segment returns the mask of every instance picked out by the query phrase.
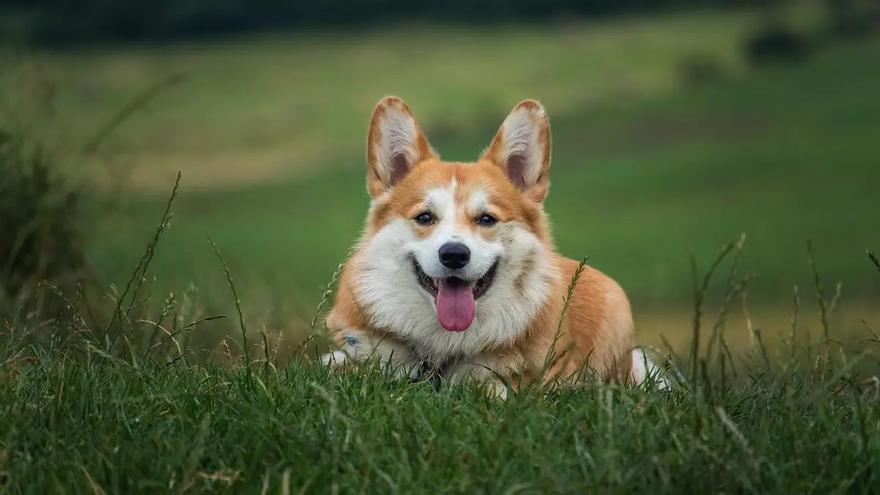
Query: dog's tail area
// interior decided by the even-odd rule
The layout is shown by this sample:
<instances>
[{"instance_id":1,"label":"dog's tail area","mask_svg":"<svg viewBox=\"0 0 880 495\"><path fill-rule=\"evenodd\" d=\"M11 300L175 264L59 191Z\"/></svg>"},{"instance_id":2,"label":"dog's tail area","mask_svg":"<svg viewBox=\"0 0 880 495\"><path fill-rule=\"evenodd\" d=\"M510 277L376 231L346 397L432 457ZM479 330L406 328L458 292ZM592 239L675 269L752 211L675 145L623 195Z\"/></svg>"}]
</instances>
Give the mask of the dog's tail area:
<instances>
[{"instance_id":1,"label":"dog's tail area","mask_svg":"<svg viewBox=\"0 0 880 495\"><path fill-rule=\"evenodd\" d=\"M668 390L671 384L663 369L656 365L654 361L650 358L642 347L635 347L632 352L632 365L631 372L633 383L639 386L647 385L650 388L661 390Z\"/></svg>"}]
</instances>

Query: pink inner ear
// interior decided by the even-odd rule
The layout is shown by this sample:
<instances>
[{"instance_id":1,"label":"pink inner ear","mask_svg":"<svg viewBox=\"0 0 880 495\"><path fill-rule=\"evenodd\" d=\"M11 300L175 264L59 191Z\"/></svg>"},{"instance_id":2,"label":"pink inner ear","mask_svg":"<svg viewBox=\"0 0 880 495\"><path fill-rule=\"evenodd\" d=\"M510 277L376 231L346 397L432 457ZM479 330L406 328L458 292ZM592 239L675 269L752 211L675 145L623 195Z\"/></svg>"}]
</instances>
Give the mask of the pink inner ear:
<instances>
[{"instance_id":1,"label":"pink inner ear","mask_svg":"<svg viewBox=\"0 0 880 495\"><path fill-rule=\"evenodd\" d=\"M519 155L511 155L507 161L507 174L510 181L521 190L526 190L527 186L525 174L526 162L525 158Z\"/></svg>"},{"instance_id":2,"label":"pink inner ear","mask_svg":"<svg viewBox=\"0 0 880 495\"><path fill-rule=\"evenodd\" d=\"M408 172L409 166L406 156L402 154L397 154L392 157L390 163L390 185L393 185L400 181Z\"/></svg>"}]
</instances>

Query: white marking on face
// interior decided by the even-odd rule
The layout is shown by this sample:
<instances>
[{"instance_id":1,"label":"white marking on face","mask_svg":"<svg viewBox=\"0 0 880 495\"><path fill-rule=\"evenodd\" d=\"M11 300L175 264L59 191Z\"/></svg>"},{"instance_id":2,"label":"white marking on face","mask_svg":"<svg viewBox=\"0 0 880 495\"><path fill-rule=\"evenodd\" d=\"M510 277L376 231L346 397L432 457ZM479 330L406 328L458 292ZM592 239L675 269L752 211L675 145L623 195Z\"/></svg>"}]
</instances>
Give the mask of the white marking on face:
<instances>
[{"instance_id":1,"label":"white marking on face","mask_svg":"<svg viewBox=\"0 0 880 495\"><path fill-rule=\"evenodd\" d=\"M434 278L442 278L454 276L470 281L476 281L488 272L501 255L503 247L499 240L489 241L474 233L473 229L459 223L463 211L468 219L474 216L486 209L488 197L483 190L478 190L469 197L462 206L455 201L455 190L457 185L454 180L448 187L429 190L426 196L426 206L437 218L437 223L428 239L415 239L406 245L427 275ZM441 264L439 257L439 250L446 243L463 243L470 251L470 261L462 269L452 270Z\"/></svg>"},{"instance_id":2,"label":"white marking on face","mask_svg":"<svg viewBox=\"0 0 880 495\"><path fill-rule=\"evenodd\" d=\"M426 192L425 202L439 222L425 240L418 236L410 218L398 218L390 221L371 237L362 240L354 287L355 297L365 310L375 328L392 332L411 345L419 356L438 361L448 357L474 355L486 349L508 344L520 336L546 301L550 285L559 276L550 259L551 251L524 225L515 221L500 223L493 227L497 232L492 240L485 239L466 226L456 224L462 206L473 217L489 206L486 192L478 190L464 201L464 205L455 205L454 184ZM475 318L470 328L462 332L450 332L443 329L437 321L434 298L418 282L411 261L414 256L429 277L449 277L453 272L439 262L439 247L452 240L465 243L471 251L471 260L465 268L454 274L460 278L476 280L483 276L497 260L498 266L492 284L483 296L476 300Z\"/></svg>"},{"instance_id":3,"label":"white marking on face","mask_svg":"<svg viewBox=\"0 0 880 495\"><path fill-rule=\"evenodd\" d=\"M489 207L489 199L488 195L484 189L476 189L468 199L467 211L477 215L488 211Z\"/></svg>"}]
</instances>

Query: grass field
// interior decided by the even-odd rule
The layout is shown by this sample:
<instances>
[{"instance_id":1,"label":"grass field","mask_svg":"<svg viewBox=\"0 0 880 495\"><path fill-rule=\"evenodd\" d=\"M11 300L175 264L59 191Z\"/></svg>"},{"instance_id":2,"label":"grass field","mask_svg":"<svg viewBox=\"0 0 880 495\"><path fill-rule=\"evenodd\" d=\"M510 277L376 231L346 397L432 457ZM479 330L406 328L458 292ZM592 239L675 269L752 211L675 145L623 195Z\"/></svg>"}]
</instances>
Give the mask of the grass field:
<instances>
[{"instance_id":1,"label":"grass field","mask_svg":"<svg viewBox=\"0 0 880 495\"><path fill-rule=\"evenodd\" d=\"M374 493L582 493L586 491L677 493L738 493L873 492L880 481L880 388L876 379L878 334L867 330L855 353L836 345L836 329L826 326L827 338L806 338L800 323L793 326L784 351L771 353L758 342L751 352L731 354L718 345L691 360L672 357L665 365L673 387L667 391L589 383L576 389L565 386L525 387L501 401L479 386L449 386L435 380L401 381L372 362L335 373L309 359L277 360L277 343L268 338L261 352L243 360L225 352L197 365L187 351L166 338L160 346L137 345L142 320L122 318L106 327L92 322L79 306L45 324L43 346L28 345L42 321L26 315L6 327L0 372L0 487L7 493L83 492L100 493L162 492L267 493L345 492ZM177 316L157 318L174 329ZM184 325L183 330L199 324L201 317Z\"/></svg>"},{"instance_id":2,"label":"grass field","mask_svg":"<svg viewBox=\"0 0 880 495\"><path fill-rule=\"evenodd\" d=\"M591 383L575 388L559 384L525 387L500 401L478 385L452 387L436 380L403 381L371 362L343 372L324 368L303 349L303 355L279 359L280 339L266 335L261 346L249 346L250 356L224 346L206 360L191 354L186 336L207 319L184 300L152 317L130 305L140 299L136 292L120 304L124 316L100 322L76 301L51 320L28 311L3 325L0 359L0 489L9 493L81 492L102 493L161 492L262 493L358 492L369 493L524 493L610 491L778 493L825 492L873 493L880 470L880 391L876 375L880 337L866 322L860 341L840 346L837 327L818 324L826 333L818 338L804 331L811 323L803 314L794 319L783 348L773 352L761 344L759 331L751 351L730 353L724 345L723 318L700 318L703 342L715 341L714 347L696 346L695 359L668 355L663 366L672 383L669 391ZM175 330L166 338L145 340L153 321Z\"/></svg>"},{"instance_id":3,"label":"grass field","mask_svg":"<svg viewBox=\"0 0 880 495\"><path fill-rule=\"evenodd\" d=\"M620 493L649 490L653 493L824 493L835 492L872 493L879 482L880 436L876 389L838 380L823 380L794 373L764 374L749 386L661 394L602 385L542 394L522 392L503 402L487 398L477 389L447 388L437 391L428 383L409 384L390 379L375 369L339 376L293 364L248 381L243 369L167 367L132 368L94 357L88 362L50 357L26 364L11 378L8 366L0 385L4 420L0 425L0 483L6 492L74 492L107 493L203 491L237 493L363 492L380 493L527 493L605 491Z\"/></svg>"}]
</instances>

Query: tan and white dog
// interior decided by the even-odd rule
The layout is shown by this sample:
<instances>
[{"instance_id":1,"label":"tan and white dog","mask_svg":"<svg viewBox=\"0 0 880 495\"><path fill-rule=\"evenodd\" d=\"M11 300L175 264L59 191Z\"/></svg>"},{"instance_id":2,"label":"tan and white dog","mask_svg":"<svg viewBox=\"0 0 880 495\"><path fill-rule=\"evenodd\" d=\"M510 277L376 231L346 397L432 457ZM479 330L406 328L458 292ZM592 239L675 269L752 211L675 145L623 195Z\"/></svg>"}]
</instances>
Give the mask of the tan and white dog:
<instances>
[{"instance_id":1,"label":"tan and white dog","mask_svg":"<svg viewBox=\"0 0 880 495\"><path fill-rule=\"evenodd\" d=\"M372 200L362 238L344 267L335 304L325 323L340 349L323 357L330 366L375 357L402 375L415 377L431 368L453 382L471 379L491 381L502 395L505 381L513 387L537 379L573 379L586 369L603 380L642 381L648 362L640 351L633 348L633 321L627 296L615 281L588 265L580 276L562 323L563 301L579 263L556 254L542 203L548 191L551 148L549 121L541 104L530 99L519 103L509 114L484 154L474 163L441 162L409 108L400 98L387 97L377 104L369 127L367 153L367 188Z\"/></svg>"}]
</instances>

